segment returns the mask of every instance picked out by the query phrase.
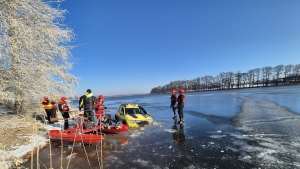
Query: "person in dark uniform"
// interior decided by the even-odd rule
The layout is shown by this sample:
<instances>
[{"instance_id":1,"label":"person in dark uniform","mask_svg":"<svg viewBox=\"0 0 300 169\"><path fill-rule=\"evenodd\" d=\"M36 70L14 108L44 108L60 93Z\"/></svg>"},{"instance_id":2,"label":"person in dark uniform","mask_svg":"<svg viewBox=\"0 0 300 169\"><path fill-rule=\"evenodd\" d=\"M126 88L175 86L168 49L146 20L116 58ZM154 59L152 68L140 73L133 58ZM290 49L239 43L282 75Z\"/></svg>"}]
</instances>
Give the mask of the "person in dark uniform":
<instances>
[{"instance_id":1,"label":"person in dark uniform","mask_svg":"<svg viewBox=\"0 0 300 169\"><path fill-rule=\"evenodd\" d=\"M183 124L184 122L184 116L183 112L184 104L186 100L186 95L185 97L184 91L181 87L179 90L180 95L179 93L179 96L177 98L177 103L178 113L180 120L179 119L178 124Z\"/></svg>"},{"instance_id":2,"label":"person in dark uniform","mask_svg":"<svg viewBox=\"0 0 300 169\"><path fill-rule=\"evenodd\" d=\"M174 115L173 119L176 121L177 121L176 110L177 106L176 101L177 103L177 99L176 90L174 89L172 89L172 93L170 98L171 102L170 107L172 108Z\"/></svg>"},{"instance_id":3,"label":"person in dark uniform","mask_svg":"<svg viewBox=\"0 0 300 169\"><path fill-rule=\"evenodd\" d=\"M97 104L97 99L93 94L91 90L92 89L88 89L84 95L80 97L79 102L79 110L81 111L82 107L84 110L84 116L87 117L88 121L87 128L89 128L95 126L94 122L95 120L95 118L94 105Z\"/></svg>"}]
</instances>

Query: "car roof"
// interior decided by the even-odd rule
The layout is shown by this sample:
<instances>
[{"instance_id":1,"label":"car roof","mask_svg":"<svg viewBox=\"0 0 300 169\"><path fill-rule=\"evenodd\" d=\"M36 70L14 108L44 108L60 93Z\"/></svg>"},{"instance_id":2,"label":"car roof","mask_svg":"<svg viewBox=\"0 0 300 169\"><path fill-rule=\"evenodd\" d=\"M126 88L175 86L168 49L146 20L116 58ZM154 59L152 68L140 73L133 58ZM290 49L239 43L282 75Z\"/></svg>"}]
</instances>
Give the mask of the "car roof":
<instances>
[{"instance_id":1,"label":"car roof","mask_svg":"<svg viewBox=\"0 0 300 169\"><path fill-rule=\"evenodd\" d=\"M139 105L137 104L130 103L128 104L121 104L123 107L128 108L139 108Z\"/></svg>"}]
</instances>

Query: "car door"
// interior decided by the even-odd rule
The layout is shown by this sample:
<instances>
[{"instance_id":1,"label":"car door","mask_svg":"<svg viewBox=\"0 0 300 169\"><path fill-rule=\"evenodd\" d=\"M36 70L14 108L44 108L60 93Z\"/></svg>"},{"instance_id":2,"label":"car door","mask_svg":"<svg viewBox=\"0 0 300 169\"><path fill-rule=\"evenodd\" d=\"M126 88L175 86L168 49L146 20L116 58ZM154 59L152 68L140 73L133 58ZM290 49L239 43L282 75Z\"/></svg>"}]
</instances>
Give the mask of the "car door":
<instances>
[{"instance_id":1,"label":"car door","mask_svg":"<svg viewBox=\"0 0 300 169\"><path fill-rule=\"evenodd\" d=\"M124 108L125 107L121 106L118 111L118 115L119 113L118 117L123 120L125 119Z\"/></svg>"}]
</instances>

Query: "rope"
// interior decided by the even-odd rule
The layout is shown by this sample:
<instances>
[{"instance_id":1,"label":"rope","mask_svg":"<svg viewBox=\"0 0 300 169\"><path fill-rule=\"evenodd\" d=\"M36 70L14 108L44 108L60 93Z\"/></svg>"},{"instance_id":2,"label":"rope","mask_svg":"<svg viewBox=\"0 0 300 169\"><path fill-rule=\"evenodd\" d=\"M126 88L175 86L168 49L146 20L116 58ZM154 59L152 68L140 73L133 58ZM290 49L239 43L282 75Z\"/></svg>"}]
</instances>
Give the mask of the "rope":
<instances>
[{"instance_id":1,"label":"rope","mask_svg":"<svg viewBox=\"0 0 300 169\"><path fill-rule=\"evenodd\" d=\"M86 151L85 146L83 142L82 136L81 134L81 138L84 151L88 162L91 167L91 165Z\"/></svg>"},{"instance_id":2,"label":"rope","mask_svg":"<svg viewBox=\"0 0 300 169\"><path fill-rule=\"evenodd\" d=\"M72 157L74 146L75 148L75 140L77 132L77 128L76 127L75 135L73 143L71 152L70 157L70 158L67 165L67 169L69 168L69 165Z\"/></svg>"},{"instance_id":3,"label":"rope","mask_svg":"<svg viewBox=\"0 0 300 169\"><path fill-rule=\"evenodd\" d=\"M52 166L52 151L51 144L50 133L48 130L48 136L49 140L48 138L49 143L50 155L50 169L54 168Z\"/></svg>"},{"instance_id":4,"label":"rope","mask_svg":"<svg viewBox=\"0 0 300 169\"><path fill-rule=\"evenodd\" d=\"M39 163L39 141L38 137L37 133L38 135L37 130L37 126L36 128L35 126L36 139L37 139L36 143L37 149L37 156L36 154L37 160L37 168L40 168ZM36 126L36 124L34 125Z\"/></svg>"},{"instance_id":5,"label":"rope","mask_svg":"<svg viewBox=\"0 0 300 169\"><path fill-rule=\"evenodd\" d=\"M62 132L62 126L60 123L61 132L60 130L61 138L61 157L60 162L61 160L60 167L62 169L63 169L62 165L63 155L63 145Z\"/></svg>"}]
</instances>

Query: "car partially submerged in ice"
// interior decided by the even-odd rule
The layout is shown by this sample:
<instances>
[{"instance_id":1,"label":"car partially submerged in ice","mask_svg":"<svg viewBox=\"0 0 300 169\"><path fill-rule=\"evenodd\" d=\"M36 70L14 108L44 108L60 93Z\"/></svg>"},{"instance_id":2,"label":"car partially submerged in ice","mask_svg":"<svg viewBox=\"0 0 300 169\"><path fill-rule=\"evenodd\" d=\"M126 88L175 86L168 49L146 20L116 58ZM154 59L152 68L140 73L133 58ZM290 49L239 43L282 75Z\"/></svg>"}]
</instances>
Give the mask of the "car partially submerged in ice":
<instances>
[{"instance_id":1,"label":"car partially submerged in ice","mask_svg":"<svg viewBox=\"0 0 300 169\"><path fill-rule=\"evenodd\" d=\"M137 104L135 104L129 103L131 104L121 104L117 110L115 115L115 119L118 121L122 121L125 124L130 127L138 127L138 124L145 122L150 123L154 122L153 121L153 119L147 111L142 107Z\"/></svg>"}]
</instances>

